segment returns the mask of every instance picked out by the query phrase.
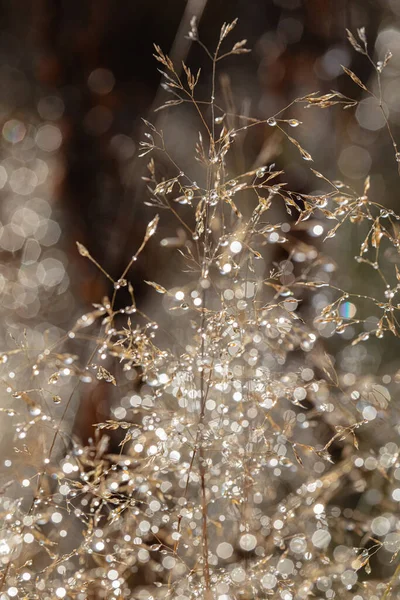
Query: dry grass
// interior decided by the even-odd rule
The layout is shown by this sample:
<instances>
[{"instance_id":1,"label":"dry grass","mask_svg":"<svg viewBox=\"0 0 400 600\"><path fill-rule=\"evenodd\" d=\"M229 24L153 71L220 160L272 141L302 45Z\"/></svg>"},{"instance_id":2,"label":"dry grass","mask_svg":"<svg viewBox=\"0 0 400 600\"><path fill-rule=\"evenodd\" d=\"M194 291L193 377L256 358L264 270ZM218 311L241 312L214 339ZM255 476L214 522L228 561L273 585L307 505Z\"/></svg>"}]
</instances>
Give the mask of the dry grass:
<instances>
[{"instance_id":1,"label":"dry grass","mask_svg":"<svg viewBox=\"0 0 400 600\"><path fill-rule=\"evenodd\" d=\"M198 100L195 89L201 75L184 64L182 77L157 45L154 52L172 97L162 109L190 102L199 123L199 137L192 157L204 170L198 183L189 172L183 173L166 144L164 134L147 121L146 141L141 144L142 155L151 155L148 171L149 204L160 212L151 221L137 250L119 278L105 272L84 246L78 243L79 254L93 262L113 284L114 292L83 315L62 341L32 356L27 342L2 355L3 378L13 405L3 409L16 435L12 463L1 491L1 528L2 598L95 598L245 600L268 597L295 600L309 597L375 600L396 596L398 573L394 568L400 546L398 512L399 487L398 407L389 401L397 389L396 374L375 377L352 370L350 362L362 363L365 354L356 350L387 336L399 337L399 217L371 196L369 177L361 190L329 179L311 167L314 159L291 133L302 124L291 115L294 107L325 108L338 105L350 110L358 103L338 92L306 95L263 121L225 111L218 99L218 70L221 59L247 52L245 40L229 44L235 22L223 25L215 52L203 47L210 59L211 87L209 100ZM232 173L229 151L254 127L269 127L297 149L300 160L306 160L322 191L308 195L286 189L283 165L258 166L243 173ZM181 237L161 239L162 252L178 246L182 268L174 288L147 280L165 310L158 323L137 303L129 276L167 210L183 230ZM336 283L335 265L323 246L304 241L296 233L325 234L327 251L333 248L330 238L339 237L343 227L353 226L365 233L356 260L372 273L368 294L340 288ZM85 447L69 436L63 425L73 397L85 386L106 385L114 417L96 425L94 438ZM374 98L385 119L397 162L399 155L381 97L367 88L352 71L344 69L354 82ZM350 43L371 62L363 29L356 38L349 32ZM157 157L161 153L175 174L166 181L158 175ZM391 56L374 66L380 87L380 76ZM276 222L280 205L287 211L286 222ZM195 21L188 36L200 44ZM63 406L56 416L51 403ZM341 335L336 345L326 338Z\"/></svg>"}]
</instances>

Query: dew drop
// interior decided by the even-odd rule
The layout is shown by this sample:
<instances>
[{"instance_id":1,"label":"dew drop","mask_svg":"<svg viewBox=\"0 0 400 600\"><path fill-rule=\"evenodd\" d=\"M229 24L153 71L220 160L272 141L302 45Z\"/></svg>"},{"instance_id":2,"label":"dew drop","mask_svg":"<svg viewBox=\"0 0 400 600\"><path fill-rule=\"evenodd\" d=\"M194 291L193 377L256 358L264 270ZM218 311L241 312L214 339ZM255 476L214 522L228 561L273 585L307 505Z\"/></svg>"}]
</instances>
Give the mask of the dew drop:
<instances>
[{"instance_id":1,"label":"dew drop","mask_svg":"<svg viewBox=\"0 0 400 600\"><path fill-rule=\"evenodd\" d=\"M257 178L261 178L265 175L266 171L266 168L264 167L257 169L256 174Z\"/></svg>"},{"instance_id":2,"label":"dew drop","mask_svg":"<svg viewBox=\"0 0 400 600\"><path fill-rule=\"evenodd\" d=\"M127 286L127 280L122 278L120 279L114 283L114 288L117 290L123 287Z\"/></svg>"}]
</instances>

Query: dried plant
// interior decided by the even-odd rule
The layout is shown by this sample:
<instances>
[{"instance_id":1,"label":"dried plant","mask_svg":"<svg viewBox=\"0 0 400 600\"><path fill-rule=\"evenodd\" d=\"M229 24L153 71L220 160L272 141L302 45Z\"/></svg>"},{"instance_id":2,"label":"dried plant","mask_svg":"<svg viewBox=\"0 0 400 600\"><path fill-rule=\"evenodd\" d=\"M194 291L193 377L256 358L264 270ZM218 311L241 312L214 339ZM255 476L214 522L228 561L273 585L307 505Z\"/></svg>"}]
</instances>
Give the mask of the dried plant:
<instances>
[{"instance_id":1,"label":"dried plant","mask_svg":"<svg viewBox=\"0 0 400 600\"><path fill-rule=\"evenodd\" d=\"M172 289L167 282L145 282L162 297L163 315L158 322L137 303L129 277L146 244L157 234L158 213L149 223L139 247L118 279L106 272L80 242L77 249L110 279L115 291L82 316L62 340L33 354L27 341L15 340L15 349L2 353L2 380L11 402L2 409L15 433L14 448L9 450L0 500L2 520L0 554L2 569L1 598L95 598L245 600L268 597L295 600L311 597L368 600L398 597L400 526L397 515L400 498L399 420L396 402L389 403L398 386L396 373L372 376L363 365L364 354L359 349L386 336L399 337L400 244L398 215L372 198L369 177L359 190L311 169L324 191L308 194L287 190L283 166L259 166L242 173L231 172L230 151L252 127L272 127L299 151L299 157L311 164L313 156L288 132L302 124L290 114L294 106L352 108L358 103L336 91L302 97L264 121L227 111L217 103L217 69L222 58L247 52L245 39L228 46L236 21L223 25L215 52L202 45L194 20L188 35L203 47L211 62L211 94L205 102L196 95L200 74L183 65L183 76L157 45L154 56L161 65L165 89L174 96L161 109L190 102L201 127L193 156L204 172L198 183L177 164L162 132L149 122L141 155L151 155L146 180L150 195L146 204L171 213L181 230L180 236L161 239L162 249L179 252L182 270ZM364 233L357 261L371 271L371 283L363 294L337 286L334 260L296 233L309 231L328 240L350 225ZM86 446L70 435L63 421L81 387L105 385L113 413L105 422L96 423L93 438ZM344 68L353 81L374 98L384 116L397 160L398 154L381 95L375 96L351 70ZM358 30L359 41L349 32L351 45L371 62L364 30ZM173 173L168 179L159 175L157 158L161 154ZM276 222L280 205L287 211L289 223ZM389 52L382 63L374 64L378 78L390 59Z\"/></svg>"}]
</instances>

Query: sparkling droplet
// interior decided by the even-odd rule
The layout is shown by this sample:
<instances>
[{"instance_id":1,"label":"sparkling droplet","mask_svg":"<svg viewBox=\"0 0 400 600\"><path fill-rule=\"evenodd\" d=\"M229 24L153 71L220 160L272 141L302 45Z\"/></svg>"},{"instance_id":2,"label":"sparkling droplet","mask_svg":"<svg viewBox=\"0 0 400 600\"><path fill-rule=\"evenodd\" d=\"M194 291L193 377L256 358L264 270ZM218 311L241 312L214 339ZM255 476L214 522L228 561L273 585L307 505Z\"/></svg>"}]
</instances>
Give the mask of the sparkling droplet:
<instances>
[{"instance_id":1,"label":"sparkling droplet","mask_svg":"<svg viewBox=\"0 0 400 600\"><path fill-rule=\"evenodd\" d=\"M262 178L265 174L267 169L265 168L267 167L262 167L257 170L256 173L257 178Z\"/></svg>"},{"instance_id":2,"label":"sparkling droplet","mask_svg":"<svg viewBox=\"0 0 400 600\"><path fill-rule=\"evenodd\" d=\"M127 286L127 280L125 279L120 279L114 283L114 288L117 290L121 288Z\"/></svg>"},{"instance_id":3,"label":"sparkling droplet","mask_svg":"<svg viewBox=\"0 0 400 600\"><path fill-rule=\"evenodd\" d=\"M214 189L210 194L208 202L210 206L215 206L218 202L218 198L219 198L218 194Z\"/></svg>"},{"instance_id":4,"label":"sparkling droplet","mask_svg":"<svg viewBox=\"0 0 400 600\"><path fill-rule=\"evenodd\" d=\"M235 254L239 253L242 249L242 245L240 241L237 240L233 240L230 245L230 249L233 254Z\"/></svg>"}]
</instances>

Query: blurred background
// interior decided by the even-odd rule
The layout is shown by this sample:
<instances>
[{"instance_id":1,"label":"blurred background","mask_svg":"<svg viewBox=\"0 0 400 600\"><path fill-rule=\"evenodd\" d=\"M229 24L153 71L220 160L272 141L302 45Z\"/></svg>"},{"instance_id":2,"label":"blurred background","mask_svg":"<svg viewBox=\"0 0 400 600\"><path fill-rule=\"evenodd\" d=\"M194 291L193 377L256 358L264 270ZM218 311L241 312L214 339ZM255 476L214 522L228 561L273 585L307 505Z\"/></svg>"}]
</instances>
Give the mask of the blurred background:
<instances>
[{"instance_id":1,"label":"blurred background","mask_svg":"<svg viewBox=\"0 0 400 600\"><path fill-rule=\"evenodd\" d=\"M174 155L184 171L192 169L194 141L199 127L186 107L154 113L154 108L168 98L160 85L160 75L152 55L154 41L179 64L184 59L195 68L202 67L203 80L198 93L207 97L210 75L208 60L201 48L185 38L192 15L198 16L200 37L207 47L214 48L222 22L239 18L234 40L247 37L251 55L230 57L223 65L218 80L218 100L224 107L233 97L236 110L264 120L298 97L316 91L326 93L334 88L361 102L356 109L307 110L296 104L285 117L300 119L305 124L296 130L296 137L315 158L314 167L331 178L344 181L361 193L367 174L373 174L372 192L375 200L396 209L398 177L392 149L382 118L371 99L342 72L341 64L351 69L374 90L377 82L370 63L350 47L345 30L365 26L372 54L378 61L390 47L394 56L383 76L383 93L395 136L400 134L400 0L175 0L167 4L158 0L91 1L51 0L1 0L0 5L0 256L1 344L4 352L25 338L33 352L57 341L81 313L90 310L91 304L112 293L107 279L77 253L75 240L82 242L105 269L117 278L141 242L146 225L155 213L145 205L147 193L143 180L147 159L138 159L138 145L143 135L142 116L162 128ZM315 194L315 179L294 148L265 125L248 134L236 158L239 168L251 168L256 162L275 163L286 172L285 179L292 190ZM139 303L154 302L142 279L156 280L166 286L173 284L173 271L164 270L172 254L159 245L163 235L180 237L181 231L168 215L162 215L160 239L151 241L131 276ZM71 422L75 420L76 433L85 441L92 423L98 420L99 401L94 390L88 400L83 391L71 408ZM348 234L338 248L334 239L328 244L338 264L355 253L358 240ZM363 286L363 278L354 262L341 284ZM371 350L366 367L377 370L386 357ZM161 175L171 175L161 161ZM314 239L324 232L314 229ZM360 364L357 354L353 369ZM393 352L389 342L387 357Z\"/></svg>"}]
</instances>

